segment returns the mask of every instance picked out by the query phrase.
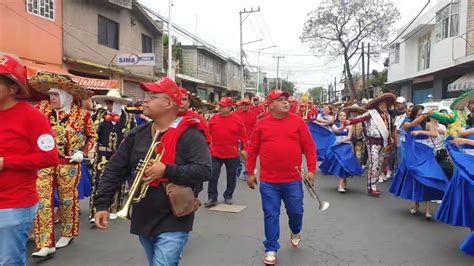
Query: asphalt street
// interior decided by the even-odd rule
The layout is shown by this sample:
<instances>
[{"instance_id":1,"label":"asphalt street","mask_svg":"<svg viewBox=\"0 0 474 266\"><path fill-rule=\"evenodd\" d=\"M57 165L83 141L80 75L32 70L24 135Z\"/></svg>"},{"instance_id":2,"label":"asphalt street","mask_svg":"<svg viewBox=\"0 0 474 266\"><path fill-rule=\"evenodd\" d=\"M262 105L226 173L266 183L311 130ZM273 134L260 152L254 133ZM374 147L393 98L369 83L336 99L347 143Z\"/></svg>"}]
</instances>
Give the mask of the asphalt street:
<instances>
[{"instance_id":1,"label":"asphalt street","mask_svg":"<svg viewBox=\"0 0 474 266\"><path fill-rule=\"evenodd\" d=\"M289 246L289 232L286 215L281 215L281 249L278 253L278 265L474 265L474 258L464 254L457 249L469 233L468 229L452 227L433 221L426 221L421 213L416 216L409 214L409 203L393 196L387 192L389 183L385 182L378 187L384 192L379 199L367 196L365 189L365 177L358 177L348 180L349 188L347 194L338 194L337 189L337 178L317 174L317 189L323 199L330 202L330 208L323 212L318 211L316 202L306 193L304 202L305 210L301 246L297 250ZM197 212L194 228L184 252L181 265L263 265L263 217L259 192L248 188L245 183L239 179L234 197L234 204L248 206L239 214L215 212L202 208ZM88 201L84 199L81 203L82 212L80 234L69 247L57 251L54 258L45 260L29 258L28 265L147 265L146 258L136 236L129 235L129 222L121 220L112 221L108 231L99 231L87 222ZM221 193L224 189L225 180L223 171L219 185ZM203 203L207 197L207 183L205 189L199 196ZM28 256L34 250L34 243L28 243ZM433 213L439 206L434 204ZM286 213L282 204L282 214ZM221 194L219 200L224 201Z\"/></svg>"}]
</instances>

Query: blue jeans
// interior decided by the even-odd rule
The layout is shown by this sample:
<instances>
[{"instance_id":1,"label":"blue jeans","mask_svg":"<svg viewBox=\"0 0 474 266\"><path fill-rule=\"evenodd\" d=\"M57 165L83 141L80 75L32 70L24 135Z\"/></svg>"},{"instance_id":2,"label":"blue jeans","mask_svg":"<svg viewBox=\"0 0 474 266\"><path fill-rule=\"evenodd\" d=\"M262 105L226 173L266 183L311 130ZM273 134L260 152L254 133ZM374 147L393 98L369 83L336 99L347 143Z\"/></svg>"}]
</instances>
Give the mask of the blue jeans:
<instances>
[{"instance_id":1,"label":"blue jeans","mask_svg":"<svg viewBox=\"0 0 474 266\"><path fill-rule=\"evenodd\" d=\"M236 184L236 179L237 169L240 162L239 157L235 158L225 159L221 159L216 157L212 157L212 178L208 184L208 199L217 200L218 196L218 181L222 165L225 164L226 167L227 179L226 189L224 193L224 199L232 199L233 194L235 190Z\"/></svg>"},{"instance_id":2,"label":"blue jeans","mask_svg":"<svg viewBox=\"0 0 474 266\"><path fill-rule=\"evenodd\" d=\"M154 239L150 239L139 235L139 240L145 251L150 266L174 266L178 265L181 258L181 255L188 238L189 232L181 231L177 232L167 232L157 235Z\"/></svg>"},{"instance_id":3,"label":"blue jeans","mask_svg":"<svg viewBox=\"0 0 474 266\"><path fill-rule=\"evenodd\" d=\"M240 156L239 158L239 165L237 169L237 177L241 177L241 173L242 175L242 180L246 181L248 179L248 175L246 167L245 162Z\"/></svg>"},{"instance_id":4,"label":"blue jeans","mask_svg":"<svg viewBox=\"0 0 474 266\"><path fill-rule=\"evenodd\" d=\"M276 252L280 247L278 242L280 234L280 227L279 223L280 219L280 213L281 201L283 200L289 220L289 226L292 233L295 234L301 233L303 217L303 197L304 195L301 181L295 181L293 182L279 184L273 183L261 182L260 187L260 191L262 199L262 204L264 215L264 221L265 237L266 239L263 243L265 247L265 252L272 251Z\"/></svg>"},{"instance_id":5,"label":"blue jeans","mask_svg":"<svg viewBox=\"0 0 474 266\"><path fill-rule=\"evenodd\" d=\"M26 244L28 239L28 234L31 228L37 212L37 204L28 208L4 209L0 209L0 265L25 265Z\"/></svg>"}]
</instances>

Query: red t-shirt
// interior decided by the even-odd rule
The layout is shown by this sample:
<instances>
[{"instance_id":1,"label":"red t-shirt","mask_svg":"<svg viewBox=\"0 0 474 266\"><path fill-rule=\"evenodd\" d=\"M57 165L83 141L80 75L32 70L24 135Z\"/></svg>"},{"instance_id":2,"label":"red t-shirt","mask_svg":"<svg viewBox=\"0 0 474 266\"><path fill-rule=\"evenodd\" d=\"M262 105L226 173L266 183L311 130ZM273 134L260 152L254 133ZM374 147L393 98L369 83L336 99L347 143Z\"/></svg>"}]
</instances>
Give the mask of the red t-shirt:
<instances>
[{"instance_id":1,"label":"red t-shirt","mask_svg":"<svg viewBox=\"0 0 474 266\"><path fill-rule=\"evenodd\" d=\"M226 117L222 117L220 114L216 114L209 120L208 124L211 136L211 155L221 159L239 158L239 140L243 149L247 150L247 135L244 124L241 118L233 112L232 114Z\"/></svg>"},{"instance_id":2,"label":"red t-shirt","mask_svg":"<svg viewBox=\"0 0 474 266\"><path fill-rule=\"evenodd\" d=\"M30 207L37 203L38 199L36 183L37 175L37 170L57 165L58 163L58 153L53 134L51 130L49 122L45 116L32 106L27 103L21 102L10 108L0 112L0 157L4 158L3 170L0 173L0 209L19 208L25 208Z\"/></svg>"},{"instance_id":3,"label":"red t-shirt","mask_svg":"<svg viewBox=\"0 0 474 266\"><path fill-rule=\"evenodd\" d=\"M235 112L235 114L239 116L242 120L245 126L247 134L248 137L250 138L254 129L255 125L257 121L257 115L255 112L249 111L246 112L242 110L240 110Z\"/></svg>"},{"instance_id":4,"label":"red t-shirt","mask_svg":"<svg viewBox=\"0 0 474 266\"><path fill-rule=\"evenodd\" d=\"M288 116L282 119L277 119L270 115L266 116L257 123L250 141L247 165L247 169L249 173L254 173L257 156L260 158L260 179L263 182L276 183L286 183L301 180L295 168L296 167L300 168L302 163L302 152L304 152L307 161L308 171L314 173L316 169L316 148L308 128L303 119L294 114L289 113Z\"/></svg>"}]
</instances>

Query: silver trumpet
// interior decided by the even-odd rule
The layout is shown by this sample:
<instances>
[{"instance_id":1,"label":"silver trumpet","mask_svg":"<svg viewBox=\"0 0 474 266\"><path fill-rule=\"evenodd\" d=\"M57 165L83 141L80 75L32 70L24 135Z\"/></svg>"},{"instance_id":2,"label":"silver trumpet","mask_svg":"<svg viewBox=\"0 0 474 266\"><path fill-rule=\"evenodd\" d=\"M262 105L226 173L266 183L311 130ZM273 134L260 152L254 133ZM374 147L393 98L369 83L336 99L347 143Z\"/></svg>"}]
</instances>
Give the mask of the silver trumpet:
<instances>
[{"instance_id":1,"label":"silver trumpet","mask_svg":"<svg viewBox=\"0 0 474 266\"><path fill-rule=\"evenodd\" d=\"M316 199L318 201L319 205L319 209L320 211L324 211L329 208L330 204L329 202L325 201L321 201L321 200L315 189L314 184L309 180L308 176L308 172L303 168L301 168L301 171L298 167L294 167L302 179L311 197Z\"/></svg>"}]
</instances>

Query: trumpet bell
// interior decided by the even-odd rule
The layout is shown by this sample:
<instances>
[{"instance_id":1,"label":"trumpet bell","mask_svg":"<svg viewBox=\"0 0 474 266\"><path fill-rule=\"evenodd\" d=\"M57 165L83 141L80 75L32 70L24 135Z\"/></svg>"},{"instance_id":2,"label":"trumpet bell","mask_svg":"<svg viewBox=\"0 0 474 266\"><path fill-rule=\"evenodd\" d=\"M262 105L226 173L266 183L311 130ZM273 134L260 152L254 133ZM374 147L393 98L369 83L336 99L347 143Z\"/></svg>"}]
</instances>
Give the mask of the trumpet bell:
<instances>
[{"instance_id":1,"label":"trumpet bell","mask_svg":"<svg viewBox=\"0 0 474 266\"><path fill-rule=\"evenodd\" d=\"M324 211L330 207L330 203L325 201L323 201L319 206L319 210L322 211Z\"/></svg>"}]
</instances>

